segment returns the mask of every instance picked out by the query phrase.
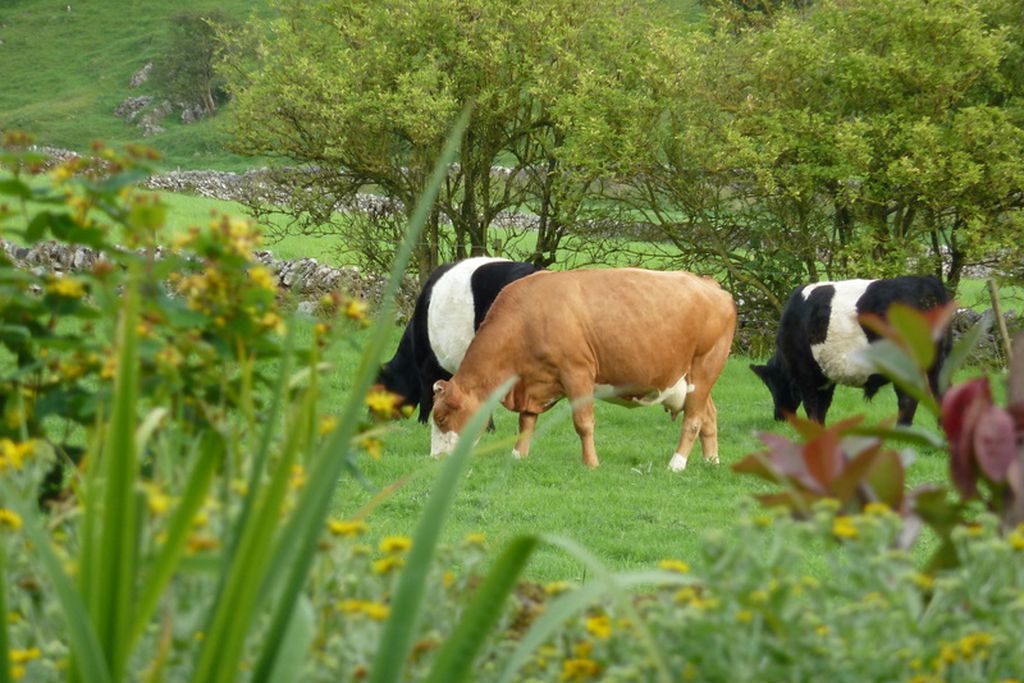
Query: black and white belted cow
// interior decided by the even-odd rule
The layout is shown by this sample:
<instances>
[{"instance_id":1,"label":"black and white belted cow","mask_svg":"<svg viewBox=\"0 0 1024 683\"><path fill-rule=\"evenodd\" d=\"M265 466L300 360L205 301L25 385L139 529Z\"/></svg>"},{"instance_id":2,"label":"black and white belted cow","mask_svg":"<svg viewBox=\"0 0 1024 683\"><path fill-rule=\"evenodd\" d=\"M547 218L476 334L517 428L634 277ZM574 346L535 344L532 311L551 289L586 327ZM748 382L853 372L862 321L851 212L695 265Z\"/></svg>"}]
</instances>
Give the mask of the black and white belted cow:
<instances>
[{"instance_id":1,"label":"black and white belted cow","mask_svg":"<svg viewBox=\"0 0 1024 683\"><path fill-rule=\"evenodd\" d=\"M858 323L858 315L872 313L884 318L890 306L898 302L923 311L945 304L949 301L949 296L939 279L927 276L902 276L896 278L872 280L861 279L809 284L796 288L785 305L778 329L775 353L767 364L750 366L769 388L774 402L776 420L782 420L786 412L794 414L802 402L809 419L824 423L837 384L863 388L867 399L872 398L889 380L873 371L856 353L878 338L877 334ZM936 343L936 358L928 373L932 390L938 397L938 375L951 346L948 333ZM917 401L896 386L899 424L911 424L916 411Z\"/></svg>"},{"instance_id":2,"label":"black and white belted cow","mask_svg":"<svg viewBox=\"0 0 1024 683\"><path fill-rule=\"evenodd\" d=\"M431 273L418 297L413 315L404 331L394 356L381 367L377 379L378 385L402 398L402 406L419 407L419 422L426 423L433 406L433 385L436 381L449 379L457 370L476 331L497 295L507 284L536 272L538 268L529 263L490 257L474 257L440 266Z\"/></svg>"}]
</instances>

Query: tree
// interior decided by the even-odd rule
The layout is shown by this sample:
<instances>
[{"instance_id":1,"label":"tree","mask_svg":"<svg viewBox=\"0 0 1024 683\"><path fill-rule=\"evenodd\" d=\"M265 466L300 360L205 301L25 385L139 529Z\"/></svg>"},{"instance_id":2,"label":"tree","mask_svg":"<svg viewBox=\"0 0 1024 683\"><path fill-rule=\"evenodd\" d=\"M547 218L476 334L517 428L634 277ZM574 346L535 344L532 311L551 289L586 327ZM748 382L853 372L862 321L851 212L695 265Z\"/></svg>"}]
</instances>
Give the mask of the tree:
<instances>
[{"instance_id":1,"label":"tree","mask_svg":"<svg viewBox=\"0 0 1024 683\"><path fill-rule=\"evenodd\" d=\"M439 198L418 253L421 274L428 272L442 260L492 251L492 228L499 218L531 212L531 230L510 230L501 250L548 266L563 239L589 208L586 202L603 170L585 147L597 131L616 124L593 115L610 107L592 99L613 89L619 102L641 86L646 52L656 38L647 4L631 0L507 0L323 0L314 3L280 0L274 6L278 17L267 21L254 20L249 28L260 40L257 61L229 60L225 73L236 96L234 146L241 153L279 158L274 179L288 194L288 202L253 202L256 211L284 211L293 230L350 235L354 221L336 209L356 202L360 193L376 192L397 208L410 211L439 152L450 122L467 104L473 107L472 119L463 137L460 156ZM377 233L384 239L390 229L385 223ZM388 247L372 237L363 243ZM356 220L365 237L366 220Z\"/></svg>"},{"instance_id":2,"label":"tree","mask_svg":"<svg viewBox=\"0 0 1024 683\"><path fill-rule=\"evenodd\" d=\"M156 63L156 80L171 99L186 105L199 105L204 114L211 114L217 109L218 101L223 98L222 81L216 72L214 66L219 44L216 27L229 25L230 19L220 9L201 12L192 11L179 13L172 17L163 51Z\"/></svg>"},{"instance_id":3,"label":"tree","mask_svg":"<svg viewBox=\"0 0 1024 683\"><path fill-rule=\"evenodd\" d=\"M679 263L716 269L751 312L760 305L776 316L791 286L810 280L893 275L911 272L934 273L954 290L967 266L1006 257L1020 262L1022 251L1014 229L1024 210L1024 133L1019 86L1003 73L1008 59L1021 53L994 10L1004 2L856 0L821 2L799 12L789 10L761 29L695 34L667 60L686 67L662 85L669 113L631 176L629 199L680 249Z\"/></svg>"}]
</instances>

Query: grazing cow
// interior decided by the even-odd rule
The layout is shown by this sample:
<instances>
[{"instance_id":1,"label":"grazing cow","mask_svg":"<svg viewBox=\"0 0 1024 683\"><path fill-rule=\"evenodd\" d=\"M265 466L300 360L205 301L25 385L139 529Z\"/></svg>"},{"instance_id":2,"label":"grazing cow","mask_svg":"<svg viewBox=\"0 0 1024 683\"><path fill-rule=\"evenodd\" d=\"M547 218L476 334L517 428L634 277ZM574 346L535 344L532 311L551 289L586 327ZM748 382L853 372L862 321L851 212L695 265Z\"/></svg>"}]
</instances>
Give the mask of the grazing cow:
<instances>
[{"instance_id":1,"label":"grazing cow","mask_svg":"<svg viewBox=\"0 0 1024 683\"><path fill-rule=\"evenodd\" d=\"M381 367L376 381L379 385L402 398L402 404L420 409L419 421L425 424L433 405L432 385L438 380L447 379L457 370L471 340L499 291L506 285L538 270L533 264L486 257L475 257L441 266L431 273L418 297L412 318L406 326L394 356Z\"/></svg>"},{"instance_id":2,"label":"grazing cow","mask_svg":"<svg viewBox=\"0 0 1024 683\"><path fill-rule=\"evenodd\" d=\"M767 364L750 366L769 388L775 405L775 418L780 421L787 413L794 413L802 402L809 419L824 423L836 384L863 387L866 399L872 398L889 380L873 371L856 353L878 338L877 334L858 323L858 315L872 312L884 318L890 306L896 301L924 311L948 302L949 296L939 280L924 276L904 276L889 279L824 282L798 287L791 295L782 313L777 338L776 351ZM938 374L951 345L948 334L936 344L936 359L928 374L932 390L938 396ZM896 386L900 424L911 424L918 402Z\"/></svg>"},{"instance_id":3,"label":"grazing cow","mask_svg":"<svg viewBox=\"0 0 1024 683\"><path fill-rule=\"evenodd\" d=\"M574 425L582 443L583 464L593 468L599 464L595 449L593 395L606 387L615 392L618 404L639 405L661 404L674 416L685 413L681 437L668 468L682 471L698 434L706 461L718 462L716 408L709 392L725 365L737 321L733 298L712 280L683 272L662 272L625 268L540 273L508 285L497 298L452 379L435 383L433 456L451 452L463 427L489 394L514 375L518 381L502 402L507 408L519 414L519 436L512 456L526 457L538 414L547 410L563 396L571 399Z\"/></svg>"}]
</instances>

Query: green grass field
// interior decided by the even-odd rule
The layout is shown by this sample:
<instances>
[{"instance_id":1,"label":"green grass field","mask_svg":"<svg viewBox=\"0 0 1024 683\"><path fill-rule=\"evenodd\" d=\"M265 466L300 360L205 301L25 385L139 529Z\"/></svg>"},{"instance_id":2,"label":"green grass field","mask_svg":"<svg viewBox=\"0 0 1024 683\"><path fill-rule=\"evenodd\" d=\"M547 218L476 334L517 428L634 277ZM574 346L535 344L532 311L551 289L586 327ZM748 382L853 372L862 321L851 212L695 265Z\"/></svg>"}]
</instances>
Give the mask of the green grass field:
<instances>
[{"instance_id":1,"label":"green grass field","mask_svg":"<svg viewBox=\"0 0 1024 683\"><path fill-rule=\"evenodd\" d=\"M664 558L694 559L706 531L727 528L751 502L750 494L769 490L767 483L734 474L729 466L760 447L757 432L772 431L793 435L790 426L772 421L772 404L767 390L748 368L750 358L731 358L713 393L719 412L721 465L704 464L697 446L684 473L670 473L666 467L677 443L681 421L673 422L660 407L629 409L608 404L597 404L596 440L601 466L592 472L581 464L580 447L565 401L540 417L537 434L529 458L516 462L510 453L517 426L515 415L501 407L495 415L496 432L485 434L457 497L444 537L455 542L471 532L482 532L496 548L519 533L547 532L572 537L614 569L649 567ZM337 494L333 513L342 519L369 510L366 518L373 537L412 533L441 463L429 458L430 428L411 419L391 425L383 438L384 448L379 461L366 456L360 461L369 487L345 478ZM894 415L897 406L891 388L883 389L872 403L865 403L859 390L838 388L829 421L863 412L876 421ZM583 567L563 553L544 549L531 564L527 577L539 581L582 579ZM948 479L945 454L921 451L910 469L910 484L941 483ZM326 378L327 393L343 400L356 359L354 349L341 347ZM936 429L933 419L921 410L917 423Z\"/></svg>"}]
</instances>

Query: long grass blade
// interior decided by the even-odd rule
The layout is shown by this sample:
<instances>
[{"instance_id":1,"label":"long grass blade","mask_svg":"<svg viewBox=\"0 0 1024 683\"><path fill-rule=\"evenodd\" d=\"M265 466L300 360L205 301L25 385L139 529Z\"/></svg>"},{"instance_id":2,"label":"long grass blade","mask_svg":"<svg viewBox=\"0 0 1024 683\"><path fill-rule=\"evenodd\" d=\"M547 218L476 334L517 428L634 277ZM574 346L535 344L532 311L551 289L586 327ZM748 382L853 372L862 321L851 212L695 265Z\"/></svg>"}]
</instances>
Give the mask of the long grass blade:
<instances>
[{"instance_id":1,"label":"long grass blade","mask_svg":"<svg viewBox=\"0 0 1024 683\"><path fill-rule=\"evenodd\" d=\"M270 679L276 683L288 683L300 681L304 664L307 659L307 654L316 632L314 611L312 605L306 596L301 596L294 608L291 619L280 648L280 652Z\"/></svg>"},{"instance_id":2,"label":"long grass blade","mask_svg":"<svg viewBox=\"0 0 1024 683\"><path fill-rule=\"evenodd\" d=\"M23 530L39 554L44 572L51 583L67 624L67 642L72 654L72 663L80 680L99 683L109 683L111 678L100 640L82 598L52 548L50 539L43 531L37 519L37 513L32 503L26 503L16 498L7 482L0 476L0 494L23 519Z\"/></svg>"},{"instance_id":3,"label":"long grass blade","mask_svg":"<svg viewBox=\"0 0 1024 683\"><path fill-rule=\"evenodd\" d=\"M99 530L99 553L93 557L99 569L95 576L98 580L99 596L92 616L110 668L111 676L116 680L122 680L128 657L128 646L135 600L139 505L137 500L136 481L138 474L135 431L139 373L137 319L139 304L138 278L133 274L125 290L118 333L119 351L113 398L113 407L100 462L101 474L100 490L89 490L90 503L102 505L102 525ZM92 497L101 493L100 502Z\"/></svg>"},{"instance_id":4,"label":"long grass blade","mask_svg":"<svg viewBox=\"0 0 1024 683\"><path fill-rule=\"evenodd\" d=\"M284 583L279 586L277 574L273 575L265 595L275 594L276 604L259 663L254 671L253 682L268 682L293 605L306 582L338 478L351 465L348 455L351 442L364 413L363 400L374 378L390 332L397 292L417 241L456 152L471 112L467 107L456 122L428 183L415 208L403 240L397 252L383 296L381 309L356 371L350 395L336 428L313 464L305 494L280 538L277 557L293 558Z\"/></svg>"},{"instance_id":5,"label":"long grass blade","mask_svg":"<svg viewBox=\"0 0 1024 683\"><path fill-rule=\"evenodd\" d=\"M130 637L129 647L133 646L144 631L157 606L160 597L175 572L184 553L189 533L194 519L205 499L212 483L217 466L223 457L224 447L219 434L209 432L204 437L183 495L168 525L166 539L142 587Z\"/></svg>"},{"instance_id":6,"label":"long grass blade","mask_svg":"<svg viewBox=\"0 0 1024 683\"><path fill-rule=\"evenodd\" d=\"M394 683L399 681L418 626L429 568L434 556L441 529L453 503L455 491L469 462L469 456L489 417L499 402L512 388L516 378L511 378L494 392L472 418L460 436L455 449L447 460L423 510L406 564L403 569L391 608L391 613L385 625L371 671L370 683Z\"/></svg>"},{"instance_id":7,"label":"long grass blade","mask_svg":"<svg viewBox=\"0 0 1024 683\"><path fill-rule=\"evenodd\" d=\"M280 457L263 491L258 494L260 499L254 506L239 539L222 584L223 588L213 610L196 669L194 680L198 683L234 680L237 675L243 644L261 599L261 592L273 549L273 539L278 528L282 506L288 487L291 469L296 461L299 448L307 439L303 432L309 423L308 416L315 408L315 394L306 391L299 409L290 422L296 426L287 433Z\"/></svg>"},{"instance_id":8,"label":"long grass blade","mask_svg":"<svg viewBox=\"0 0 1024 683\"><path fill-rule=\"evenodd\" d=\"M0 683L11 683L11 668L9 654L8 620L6 616L8 613L6 595L6 556L5 543L0 540L0 616L4 617L0 622Z\"/></svg>"},{"instance_id":9,"label":"long grass blade","mask_svg":"<svg viewBox=\"0 0 1024 683\"><path fill-rule=\"evenodd\" d=\"M456 683L467 679L481 647L502 613L508 597L539 541L536 536L520 536L508 543L483 582L478 588L473 600L455 631L447 640L438 655L427 683Z\"/></svg>"}]
</instances>

